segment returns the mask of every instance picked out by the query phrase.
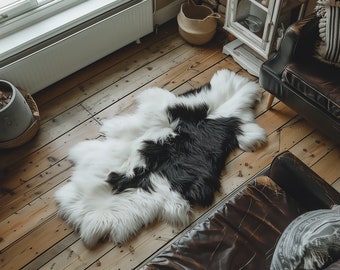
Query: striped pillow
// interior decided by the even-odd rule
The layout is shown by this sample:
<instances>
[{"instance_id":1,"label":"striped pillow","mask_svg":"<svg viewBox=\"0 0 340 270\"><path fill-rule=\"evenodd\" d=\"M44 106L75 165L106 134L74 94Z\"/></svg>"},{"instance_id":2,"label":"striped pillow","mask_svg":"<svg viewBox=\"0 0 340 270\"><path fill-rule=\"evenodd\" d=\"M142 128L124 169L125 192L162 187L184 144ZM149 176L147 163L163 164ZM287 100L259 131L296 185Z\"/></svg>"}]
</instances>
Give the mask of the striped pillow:
<instances>
[{"instance_id":1,"label":"striped pillow","mask_svg":"<svg viewBox=\"0 0 340 270\"><path fill-rule=\"evenodd\" d=\"M307 269L311 270L322 269L340 258L340 204L330 209L323 209L307 212L298 217L289 224L282 234L276 246L272 260L270 270L280 270Z\"/></svg>"},{"instance_id":2,"label":"striped pillow","mask_svg":"<svg viewBox=\"0 0 340 270\"><path fill-rule=\"evenodd\" d=\"M317 57L323 61L331 64L335 64L336 66L340 66L340 0L318 0L315 10L317 15L319 18L319 33L321 40L318 44L316 49Z\"/></svg>"}]
</instances>

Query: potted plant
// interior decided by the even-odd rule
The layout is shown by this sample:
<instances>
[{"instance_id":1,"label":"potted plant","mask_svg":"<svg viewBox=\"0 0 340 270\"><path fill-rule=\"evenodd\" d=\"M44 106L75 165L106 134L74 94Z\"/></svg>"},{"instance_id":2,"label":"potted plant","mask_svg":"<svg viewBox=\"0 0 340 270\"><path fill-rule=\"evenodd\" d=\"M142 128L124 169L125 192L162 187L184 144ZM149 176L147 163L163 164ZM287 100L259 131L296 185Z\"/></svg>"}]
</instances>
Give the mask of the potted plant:
<instances>
[{"instance_id":1,"label":"potted plant","mask_svg":"<svg viewBox=\"0 0 340 270\"><path fill-rule=\"evenodd\" d=\"M35 129L36 123L39 117L36 113L37 109L35 103L34 110L30 107L33 107L28 104L28 100L31 104L32 98L28 93L25 97L14 85L9 82L4 80L0 80L0 148L9 148L21 145L31 138L36 133ZM32 127L33 129L34 134L32 134Z\"/></svg>"}]
</instances>

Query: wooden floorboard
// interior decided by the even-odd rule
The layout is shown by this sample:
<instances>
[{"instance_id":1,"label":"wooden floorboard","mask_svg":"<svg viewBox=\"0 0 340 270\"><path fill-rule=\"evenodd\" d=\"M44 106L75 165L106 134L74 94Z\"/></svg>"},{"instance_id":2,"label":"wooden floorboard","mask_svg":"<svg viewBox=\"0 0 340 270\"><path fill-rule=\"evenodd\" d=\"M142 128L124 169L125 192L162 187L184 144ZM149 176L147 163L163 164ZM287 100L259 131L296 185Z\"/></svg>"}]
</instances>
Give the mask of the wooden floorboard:
<instances>
[{"instance_id":1,"label":"wooden floorboard","mask_svg":"<svg viewBox=\"0 0 340 270\"><path fill-rule=\"evenodd\" d=\"M137 236L124 245L118 245L105 241L92 250L87 249L77 235L58 215L54 199L54 192L69 179L72 173L72 165L67 159L69 148L82 140L100 138L99 128L103 119L134 111L134 97L143 90L153 86L162 87L179 94L208 82L217 70L225 68L233 71L254 81L258 80L239 66L232 58L222 53L223 44L227 41L226 34L220 31L212 42L206 45L197 47L185 43L178 34L176 23L172 21L160 27L157 34L151 34L142 39L142 44L131 44L45 89L34 96L41 113L41 124L39 134L26 145L10 150L0 150L0 269L137 269L151 256L178 236L182 230L157 222L139 232ZM222 187L210 208L204 209L195 206L192 219L193 223L233 190L267 166L278 153L288 150L296 155L335 188L340 191L340 178L338 166L340 162L340 147L282 103L275 100L271 110L265 109L265 102L268 94L264 90L262 100L255 108L256 121L267 131L268 143L253 153L236 150L228 157L221 181Z\"/></svg>"}]
</instances>

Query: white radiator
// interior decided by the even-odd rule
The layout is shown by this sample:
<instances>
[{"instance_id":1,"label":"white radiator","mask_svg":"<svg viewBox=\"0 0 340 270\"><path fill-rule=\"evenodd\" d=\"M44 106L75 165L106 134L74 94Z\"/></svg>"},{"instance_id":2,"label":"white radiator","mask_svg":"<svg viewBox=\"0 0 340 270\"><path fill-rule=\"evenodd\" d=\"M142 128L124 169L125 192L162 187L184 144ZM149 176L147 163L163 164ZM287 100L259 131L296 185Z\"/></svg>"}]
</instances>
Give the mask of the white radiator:
<instances>
[{"instance_id":1,"label":"white radiator","mask_svg":"<svg viewBox=\"0 0 340 270\"><path fill-rule=\"evenodd\" d=\"M37 48L31 53L19 59L0 68L0 78L7 80L18 86L28 90L30 93L34 93L59 80L90 64L120 48L140 38L153 31L153 11L152 0L135 0L128 6L123 9L119 9L115 10L98 21L84 26L68 35L62 37L42 48Z\"/></svg>"}]
</instances>

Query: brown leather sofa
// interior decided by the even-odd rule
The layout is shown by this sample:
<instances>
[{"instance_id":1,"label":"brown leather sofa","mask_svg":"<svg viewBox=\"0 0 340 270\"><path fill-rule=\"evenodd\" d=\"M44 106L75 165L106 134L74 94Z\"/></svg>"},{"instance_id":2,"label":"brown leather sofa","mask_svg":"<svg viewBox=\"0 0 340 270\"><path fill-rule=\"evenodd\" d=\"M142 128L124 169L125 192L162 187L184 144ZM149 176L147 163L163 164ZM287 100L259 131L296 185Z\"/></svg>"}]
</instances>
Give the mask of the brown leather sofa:
<instances>
[{"instance_id":1,"label":"brown leather sofa","mask_svg":"<svg viewBox=\"0 0 340 270\"><path fill-rule=\"evenodd\" d=\"M323 62L314 57L316 43L319 39L318 19L315 14L311 14L310 16L294 24L287 29L279 50L274 57L264 62L260 69L259 81L263 88L271 94L283 102L312 124L331 138L337 143L340 143L340 68ZM269 108L273 99L269 99L267 108Z\"/></svg>"},{"instance_id":2,"label":"brown leather sofa","mask_svg":"<svg viewBox=\"0 0 340 270\"><path fill-rule=\"evenodd\" d=\"M169 245L146 263L142 269L146 270L165 269L206 269L210 270L225 269L269 269L276 244L285 228L298 216L308 211L316 209L329 209L335 204L340 204L340 194L290 152L284 152L277 156L269 167L229 195L193 226L185 232L173 243ZM328 269L339 269L333 267L340 266L340 253L339 256L327 265Z\"/></svg>"}]
</instances>

